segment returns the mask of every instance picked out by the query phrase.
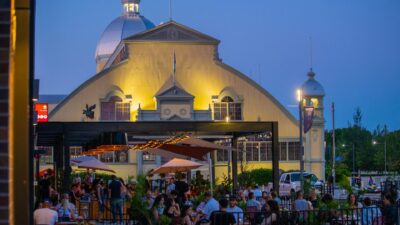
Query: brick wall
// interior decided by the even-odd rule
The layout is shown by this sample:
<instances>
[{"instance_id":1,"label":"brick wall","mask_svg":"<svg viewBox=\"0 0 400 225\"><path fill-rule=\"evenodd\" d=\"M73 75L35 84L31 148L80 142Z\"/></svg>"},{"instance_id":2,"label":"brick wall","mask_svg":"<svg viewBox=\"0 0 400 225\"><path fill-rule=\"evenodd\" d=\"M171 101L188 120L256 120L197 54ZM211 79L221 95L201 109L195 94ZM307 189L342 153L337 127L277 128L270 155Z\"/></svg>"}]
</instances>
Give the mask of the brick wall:
<instances>
[{"instance_id":1,"label":"brick wall","mask_svg":"<svg viewBox=\"0 0 400 225\"><path fill-rule=\"evenodd\" d=\"M8 170L8 114L9 82L9 76L8 72L9 68L9 55L10 33L10 0L0 0L0 224L8 224L9 216L9 202L8 193L9 195L8 186L9 177Z\"/></svg>"}]
</instances>

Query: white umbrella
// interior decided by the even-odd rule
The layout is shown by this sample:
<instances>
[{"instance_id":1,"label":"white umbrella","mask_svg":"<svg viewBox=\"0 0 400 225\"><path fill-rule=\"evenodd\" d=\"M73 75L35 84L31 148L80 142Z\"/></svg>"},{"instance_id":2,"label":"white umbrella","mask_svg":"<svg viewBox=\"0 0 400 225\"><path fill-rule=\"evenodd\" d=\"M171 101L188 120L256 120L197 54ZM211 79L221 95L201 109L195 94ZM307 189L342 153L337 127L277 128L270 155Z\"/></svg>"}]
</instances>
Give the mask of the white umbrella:
<instances>
[{"instance_id":1,"label":"white umbrella","mask_svg":"<svg viewBox=\"0 0 400 225\"><path fill-rule=\"evenodd\" d=\"M165 173L163 174L171 173L182 172L187 171L198 168L202 166L202 164L188 160L176 158L175 158L154 170L152 173L152 174L156 174Z\"/></svg>"},{"instance_id":2,"label":"white umbrella","mask_svg":"<svg viewBox=\"0 0 400 225\"><path fill-rule=\"evenodd\" d=\"M115 171L113 170L108 166L102 162L96 159L91 159L93 160L84 161L78 164L78 168L82 168L96 170L108 171L109 172L115 173Z\"/></svg>"}]
</instances>

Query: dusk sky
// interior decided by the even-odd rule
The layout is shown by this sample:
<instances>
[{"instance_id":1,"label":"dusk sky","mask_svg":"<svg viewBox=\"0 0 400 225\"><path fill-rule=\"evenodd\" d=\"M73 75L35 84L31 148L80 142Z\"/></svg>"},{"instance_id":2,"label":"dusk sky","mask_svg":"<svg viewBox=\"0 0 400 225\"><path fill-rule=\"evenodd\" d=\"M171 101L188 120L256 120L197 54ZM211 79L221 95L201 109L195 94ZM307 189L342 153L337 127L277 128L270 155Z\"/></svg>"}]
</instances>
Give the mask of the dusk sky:
<instances>
[{"instance_id":1,"label":"dusk sky","mask_svg":"<svg viewBox=\"0 0 400 225\"><path fill-rule=\"evenodd\" d=\"M336 106L336 127L346 127L351 120L356 107L360 107L363 113L363 125L372 130L379 124L387 124L390 130L400 129L400 1L392 0L337 0L333 1L299 0L250 0L173 0L173 20L221 40L219 52L223 61L244 73L260 84L274 96L297 117L295 91L307 78L306 74L310 66L310 36L313 41L313 68L316 73L316 78L326 89L325 107L326 129L332 129L331 120L330 105L333 100ZM94 55L97 42L107 25L114 19L122 14L121 0L37 0L36 23L36 65L35 76L40 79L41 94L68 94L89 78L95 75L95 64ZM140 12L156 25L169 20L169 0L142 0Z\"/></svg>"}]
</instances>

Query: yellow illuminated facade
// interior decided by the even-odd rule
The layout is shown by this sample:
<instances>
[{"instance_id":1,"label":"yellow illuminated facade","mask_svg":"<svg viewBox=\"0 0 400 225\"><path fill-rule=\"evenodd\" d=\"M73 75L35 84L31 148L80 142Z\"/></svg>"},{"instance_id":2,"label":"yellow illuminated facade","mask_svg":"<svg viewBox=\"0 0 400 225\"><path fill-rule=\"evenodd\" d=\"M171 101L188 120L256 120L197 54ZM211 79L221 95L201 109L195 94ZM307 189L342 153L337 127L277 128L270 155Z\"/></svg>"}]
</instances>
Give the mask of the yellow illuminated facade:
<instances>
[{"instance_id":1,"label":"yellow illuminated facade","mask_svg":"<svg viewBox=\"0 0 400 225\"><path fill-rule=\"evenodd\" d=\"M211 37L172 21L127 38L120 43L102 70L85 82L70 94L50 112L50 121L77 121L126 120L132 121L141 120L221 120L226 121L277 121L279 125L279 140L283 143L281 148L286 158L280 162L281 170L293 170L299 168L299 157L293 154L299 135L298 121L267 91L248 77L226 64L219 58L218 49L219 41ZM114 163L110 164L121 177L135 176L140 172L153 168L161 162L155 158L154 163L143 163L140 158L144 156L130 150L127 163ZM313 148L307 154L317 162L308 168L318 176L324 180L324 172L323 149ZM262 144L258 144L260 156L258 160L246 162L246 169L271 168L272 164L270 160L262 160ZM227 164L223 159L219 160L215 152L215 174L217 178L227 173ZM94 109L94 119L88 119L81 113L86 104L98 106ZM318 129L313 132L323 135L323 130Z\"/></svg>"}]
</instances>

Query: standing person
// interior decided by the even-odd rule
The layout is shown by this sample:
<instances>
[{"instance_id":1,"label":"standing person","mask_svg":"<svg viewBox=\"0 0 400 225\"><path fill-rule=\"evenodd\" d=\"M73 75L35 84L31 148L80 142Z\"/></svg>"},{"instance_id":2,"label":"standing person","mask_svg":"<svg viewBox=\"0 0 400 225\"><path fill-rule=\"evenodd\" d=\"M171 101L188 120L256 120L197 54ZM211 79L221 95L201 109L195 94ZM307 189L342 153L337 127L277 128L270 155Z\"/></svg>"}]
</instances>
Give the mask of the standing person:
<instances>
[{"instance_id":1,"label":"standing person","mask_svg":"<svg viewBox=\"0 0 400 225\"><path fill-rule=\"evenodd\" d=\"M254 211L259 211L261 210L261 206L260 202L256 200L253 192L250 192L248 195L248 200L246 204L247 204L247 208L252 208L250 207L257 209L255 210L251 210Z\"/></svg>"},{"instance_id":2,"label":"standing person","mask_svg":"<svg viewBox=\"0 0 400 225\"><path fill-rule=\"evenodd\" d=\"M232 213L234 215L236 223L238 224L242 224L244 220L243 219L244 214L242 209L241 208L237 206L237 199L233 196L231 196L229 200L229 205L227 209L226 210L228 213Z\"/></svg>"},{"instance_id":3,"label":"standing person","mask_svg":"<svg viewBox=\"0 0 400 225\"><path fill-rule=\"evenodd\" d=\"M394 199L390 194L386 194L384 197L383 202L384 207L383 205L382 213L385 225L397 225L398 215L398 210Z\"/></svg>"},{"instance_id":4,"label":"standing person","mask_svg":"<svg viewBox=\"0 0 400 225\"><path fill-rule=\"evenodd\" d=\"M374 224L374 220L380 217L381 216L381 212L379 208L376 205L372 205L371 199L368 197L367 197L363 200L364 204L364 208L362 210L362 224L365 225L372 225ZM382 221L377 222L378 223Z\"/></svg>"},{"instance_id":5,"label":"standing person","mask_svg":"<svg viewBox=\"0 0 400 225\"><path fill-rule=\"evenodd\" d=\"M170 195L171 191L175 190L175 180L174 178L170 178L169 183L166 189L166 194L169 195Z\"/></svg>"},{"instance_id":6,"label":"standing person","mask_svg":"<svg viewBox=\"0 0 400 225\"><path fill-rule=\"evenodd\" d=\"M41 200L49 199L50 197L50 189L51 183L48 176L47 172L45 172L43 178L39 181L38 186L39 184L39 189Z\"/></svg>"},{"instance_id":7,"label":"standing person","mask_svg":"<svg viewBox=\"0 0 400 225\"><path fill-rule=\"evenodd\" d=\"M108 196L111 202L111 209L113 218L113 222L116 223L117 212L121 221L122 219L122 199L121 194L122 186L121 182L117 180L115 175L112 175L111 177L112 181L110 183L108 187L109 191Z\"/></svg>"},{"instance_id":8,"label":"standing person","mask_svg":"<svg viewBox=\"0 0 400 225\"><path fill-rule=\"evenodd\" d=\"M264 191L262 193L262 198L261 196L260 202L261 206L264 206L267 202L267 201L272 199L272 198L269 194L268 192Z\"/></svg>"},{"instance_id":9,"label":"standing person","mask_svg":"<svg viewBox=\"0 0 400 225\"><path fill-rule=\"evenodd\" d=\"M280 206L282 205L282 201L279 197L276 191L272 191L271 194L272 200L276 201L279 207Z\"/></svg>"},{"instance_id":10,"label":"standing person","mask_svg":"<svg viewBox=\"0 0 400 225\"><path fill-rule=\"evenodd\" d=\"M201 212L204 216L205 219L209 221L210 219L211 214L215 211L218 211L219 209L219 204L212 196L211 192L206 192L204 195L204 200L205 204L204 207Z\"/></svg>"},{"instance_id":11,"label":"standing person","mask_svg":"<svg viewBox=\"0 0 400 225\"><path fill-rule=\"evenodd\" d=\"M260 202L262 195L262 191L260 190L258 185L256 185L254 186L254 190L253 192L255 196L256 200L259 200Z\"/></svg>"},{"instance_id":12,"label":"standing person","mask_svg":"<svg viewBox=\"0 0 400 225\"><path fill-rule=\"evenodd\" d=\"M33 214L34 224L37 225L44 225L42 224L50 225L54 225L57 221L58 223L58 215L56 211L50 209L51 204L48 200L44 200L41 208L35 210Z\"/></svg>"},{"instance_id":13,"label":"standing person","mask_svg":"<svg viewBox=\"0 0 400 225\"><path fill-rule=\"evenodd\" d=\"M312 189L310 193L309 200L311 203L313 208L316 209L320 206L318 204L318 199L315 189Z\"/></svg>"},{"instance_id":14,"label":"standing person","mask_svg":"<svg viewBox=\"0 0 400 225\"><path fill-rule=\"evenodd\" d=\"M265 206L265 213L266 215L262 223L260 224L267 225L272 225L279 224L278 222L280 217L279 210L279 206L275 200L269 200Z\"/></svg>"},{"instance_id":15,"label":"standing person","mask_svg":"<svg viewBox=\"0 0 400 225\"><path fill-rule=\"evenodd\" d=\"M104 183L102 180L97 184L96 191L96 196L98 201L99 209L99 215L98 220L102 220L103 218L104 211L105 207L105 194L104 187Z\"/></svg>"},{"instance_id":16,"label":"standing person","mask_svg":"<svg viewBox=\"0 0 400 225\"><path fill-rule=\"evenodd\" d=\"M175 190L177 191L178 195L178 201L176 202L183 203L184 201L184 199L185 193L189 191L189 186L186 182L185 180L186 178L185 174L181 174L181 176L179 180L175 182Z\"/></svg>"},{"instance_id":17,"label":"standing person","mask_svg":"<svg viewBox=\"0 0 400 225\"><path fill-rule=\"evenodd\" d=\"M354 193L350 193L347 198L347 201L346 208L353 209L360 209L364 206L359 202L357 200L357 198L355 194Z\"/></svg>"},{"instance_id":18,"label":"standing person","mask_svg":"<svg viewBox=\"0 0 400 225\"><path fill-rule=\"evenodd\" d=\"M236 223L235 218L232 213L228 213L227 210L228 204L228 200L224 198L219 201L219 211L215 211L211 214L210 219L210 225L233 225Z\"/></svg>"},{"instance_id":19,"label":"standing person","mask_svg":"<svg viewBox=\"0 0 400 225\"><path fill-rule=\"evenodd\" d=\"M298 218L297 218L299 223L302 223L307 220L307 215L308 217L307 211L311 209L311 204L307 203L309 202L303 198L303 193L302 191L298 191L296 194L296 199L293 203L293 209L295 212L296 210L298 214Z\"/></svg>"}]
</instances>

